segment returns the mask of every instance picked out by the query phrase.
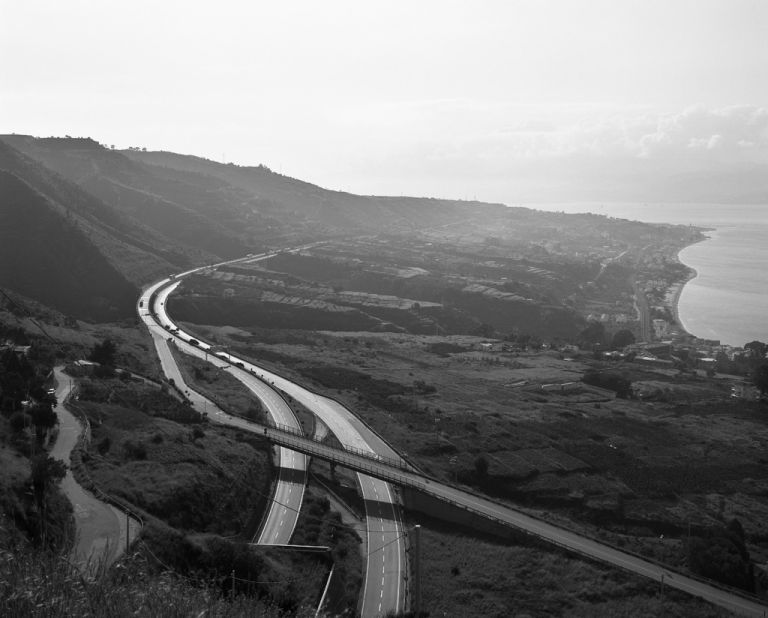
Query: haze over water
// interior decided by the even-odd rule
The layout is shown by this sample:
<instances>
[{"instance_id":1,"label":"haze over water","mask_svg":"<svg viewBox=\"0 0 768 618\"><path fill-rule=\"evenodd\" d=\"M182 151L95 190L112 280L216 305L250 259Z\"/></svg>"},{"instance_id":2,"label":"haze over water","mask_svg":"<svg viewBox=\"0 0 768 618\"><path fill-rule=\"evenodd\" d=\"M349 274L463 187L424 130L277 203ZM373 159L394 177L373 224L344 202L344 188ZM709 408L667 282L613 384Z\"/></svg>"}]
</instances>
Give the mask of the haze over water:
<instances>
[{"instance_id":1,"label":"haze over water","mask_svg":"<svg viewBox=\"0 0 768 618\"><path fill-rule=\"evenodd\" d=\"M556 204L531 207L568 212L592 212L609 216L652 222L663 222L713 228L707 240L683 249L680 253L680 260L697 271L697 276L684 287L678 306L680 318L687 331L698 337L719 340L725 344L741 346L752 340L768 341L768 205L672 204Z\"/></svg>"}]
</instances>

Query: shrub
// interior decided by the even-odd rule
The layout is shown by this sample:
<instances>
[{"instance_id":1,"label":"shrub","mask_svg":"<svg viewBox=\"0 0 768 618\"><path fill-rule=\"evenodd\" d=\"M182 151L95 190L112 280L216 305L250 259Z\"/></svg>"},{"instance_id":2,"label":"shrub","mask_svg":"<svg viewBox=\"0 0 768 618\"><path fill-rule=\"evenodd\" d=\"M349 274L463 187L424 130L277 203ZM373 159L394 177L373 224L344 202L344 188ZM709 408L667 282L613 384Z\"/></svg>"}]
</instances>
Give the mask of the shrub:
<instances>
[{"instance_id":1,"label":"shrub","mask_svg":"<svg viewBox=\"0 0 768 618\"><path fill-rule=\"evenodd\" d=\"M111 440L109 436L106 436L98 443L96 448L100 455L104 456L109 450L111 446Z\"/></svg>"},{"instance_id":2,"label":"shrub","mask_svg":"<svg viewBox=\"0 0 768 618\"><path fill-rule=\"evenodd\" d=\"M21 433L24 429L29 423L29 417L22 412L15 412L10 419L10 424L11 428L14 433Z\"/></svg>"},{"instance_id":3,"label":"shrub","mask_svg":"<svg viewBox=\"0 0 768 618\"><path fill-rule=\"evenodd\" d=\"M630 396L632 383L627 377L614 372L609 372L599 371L591 369L586 372L582 378L582 381L587 384L615 391L618 398L627 398Z\"/></svg>"},{"instance_id":4,"label":"shrub","mask_svg":"<svg viewBox=\"0 0 768 618\"><path fill-rule=\"evenodd\" d=\"M147 455L146 447L142 442L134 443L129 440L122 445L126 453L126 456L133 459L142 460L146 459Z\"/></svg>"}]
</instances>

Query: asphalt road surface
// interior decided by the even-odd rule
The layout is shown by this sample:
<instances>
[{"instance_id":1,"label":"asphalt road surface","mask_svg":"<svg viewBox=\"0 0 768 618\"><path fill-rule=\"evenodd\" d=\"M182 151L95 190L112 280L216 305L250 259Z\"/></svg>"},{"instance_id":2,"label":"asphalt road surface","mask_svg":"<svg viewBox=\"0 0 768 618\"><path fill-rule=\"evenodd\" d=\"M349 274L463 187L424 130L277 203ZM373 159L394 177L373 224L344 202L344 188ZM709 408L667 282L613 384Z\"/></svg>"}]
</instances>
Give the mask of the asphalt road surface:
<instances>
[{"instance_id":1,"label":"asphalt road surface","mask_svg":"<svg viewBox=\"0 0 768 618\"><path fill-rule=\"evenodd\" d=\"M333 461L351 468L388 479L397 484L409 486L470 511L537 536L549 542L594 559L617 566L648 578L707 600L739 615L752 616L768 616L768 605L711 584L674 571L635 555L630 554L523 513L511 507L477 496L459 488L446 485L434 479L429 479L416 472L397 465L393 466L374 457L360 455L302 438L280 431L268 429L271 438L290 447L303 450L319 458Z\"/></svg>"},{"instance_id":2,"label":"asphalt road surface","mask_svg":"<svg viewBox=\"0 0 768 618\"><path fill-rule=\"evenodd\" d=\"M72 552L71 559L88 576L95 576L101 567L106 567L113 563L126 550L126 542L130 543L136 538L140 530L140 523L108 503L102 502L81 487L69 470L59 486L73 505L77 536ZM54 372L56 383L56 396L58 403L56 410L59 421L59 433L49 455L70 465L70 455L83 429L79 421L66 407L64 403L73 386L73 380L63 372L61 367L55 367Z\"/></svg>"},{"instance_id":3,"label":"asphalt road surface","mask_svg":"<svg viewBox=\"0 0 768 618\"><path fill-rule=\"evenodd\" d=\"M361 614L365 616L375 616L401 610L404 604L405 576L406 571L404 531L399 506L393 489L388 483L362 474L357 475L366 508L366 526L368 551ZM173 334L173 340L184 351L217 363L241 362L243 368L231 367L235 375L239 373L261 382L271 384L282 390L312 411L342 443L373 453L375 452L361 432L366 432L376 448L382 448L382 441L371 432L348 410L335 401L315 394L299 385L257 366L229 355L222 358L206 352L207 344L191 345L187 342L192 336L181 331ZM142 296L144 304L143 318L153 332L158 332L167 338L170 332L154 324L154 318L146 312L150 295L161 288L156 297L154 309L160 324L176 328L164 309L168 298L179 283L166 280L151 287ZM386 455L391 456L391 452L387 447ZM287 516L287 509L282 512Z\"/></svg>"},{"instance_id":4,"label":"asphalt road surface","mask_svg":"<svg viewBox=\"0 0 768 618\"><path fill-rule=\"evenodd\" d=\"M260 427L244 419L226 414L210 401L186 385L169 346L173 345L186 353L209 361L243 382L263 403L274 422L298 429L299 423L289 406L275 391L262 382L236 367L176 337L168 341L170 334L155 323L153 318L146 310L151 294L157 289L157 284L145 290L140 300L144 304L139 313L152 334L164 374L182 390L198 411L206 413L210 421L235 427L252 432L260 431ZM294 531L303 499L308 458L302 454L279 446L277 455L279 472L278 480L269 510L261 528L254 541L260 544L288 544ZM165 302L165 297L156 302Z\"/></svg>"},{"instance_id":5,"label":"asphalt road surface","mask_svg":"<svg viewBox=\"0 0 768 618\"><path fill-rule=\"evenodd\" d=\"M702 598L738 614L748 616L768 616L768 606L709 584L669 570L664 567L537 519L508 507L474 495L463 490L426 479L415 473L402 472L427 493L521 529L586 556L623 568ZM358 474L366 506L368 537L368 551L362 615L367 617L401 609L404 568L403 528L390 485L362 474ZM243 362L245 371L283 390L315 413L343 444L368 452L391 456L391 450L346 409L334 401L311 392L292 382L255 365ZM164 301L160 301L158 316L161 322L171 324L166 314ZM376 443L375 450L362 435L366 431Z\"/></svg>"}]
</instances>

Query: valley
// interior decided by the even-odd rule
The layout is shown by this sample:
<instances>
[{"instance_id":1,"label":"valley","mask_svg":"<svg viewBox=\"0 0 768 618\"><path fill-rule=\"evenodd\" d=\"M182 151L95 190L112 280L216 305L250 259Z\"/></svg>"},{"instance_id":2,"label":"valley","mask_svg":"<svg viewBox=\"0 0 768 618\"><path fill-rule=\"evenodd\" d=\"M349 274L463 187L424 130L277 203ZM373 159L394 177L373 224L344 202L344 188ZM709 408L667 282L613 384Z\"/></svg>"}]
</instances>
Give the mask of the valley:
<instances>
[{"instance_id":1,"label":"valley","mask_svg":"<svg viewBox=\"0 0 768 618\"><path fill-rule=\"evenodd\" d=\"M721 609L680 593L661 594L655 583L521 534L425 514L402 491L313 458L306 481L259 432L277 405L297 416L297 426L333 446L350 445L388 457L400 457L440 487L450 487L595 543L648 561L666 573L708 578L753 594L765 590L759 566L767 563L765 449L768 438L764 403L733 397L739 378L702 369L696 359L716 344L694 340L677 325L669 295L691 275L675 258L680 249L703 238L701 230L684 226L646 224L593 215L569 215L467 201L357 196L323 189L258 167L227 165L172 153L111 150L91 140L1 136L0 149L5 225L2 320L9 328L9 346L31 337L80 382L79 410L93 426L91 444L81 448L73 468L97 488L131 505L147 521L125 564L150 579L167 573L208 580L213 599L216 587L293 614L317 605L331 565L340 570L326 611L369 614L416 611L415 580L419 580L422 610L457 615L508 615L511 607L532 613L627 614L638 608L675 615L723 615ZM276 548L248 549L271 508L283 505L282 488L307 485L295 505L284 543L330 546L331 560L295 557ZM158 381L153 387L118 372L74 368L106 339L118 343L113 363ZM543 606L522 582L568 580L567 588ZM9 459L23 446L7 426L3 444ZM505 565L505 574L479 576L479 555L492 556L491 573ZM160 279L174 288L159 299L145 286ZM414 564L414 528L422 527L421 567ZM20 241L19 230L35 228L34 242ZM8 481L22 491L24 473ZM278 582L249 588L246 581ZM306 591L290 583L306 580Z\"/></svg>"}]
</instances>

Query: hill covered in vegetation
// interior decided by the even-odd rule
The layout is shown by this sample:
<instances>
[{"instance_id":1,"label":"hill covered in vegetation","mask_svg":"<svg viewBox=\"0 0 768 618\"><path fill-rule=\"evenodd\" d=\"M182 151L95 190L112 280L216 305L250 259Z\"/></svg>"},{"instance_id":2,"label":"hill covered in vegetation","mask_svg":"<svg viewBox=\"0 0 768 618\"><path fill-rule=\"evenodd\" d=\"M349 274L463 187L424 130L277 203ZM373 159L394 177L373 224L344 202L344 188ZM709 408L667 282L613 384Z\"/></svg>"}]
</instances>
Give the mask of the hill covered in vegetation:
<instances>
[{"instance_id":1,"label":"hill covered in vegetation","mask_svg":"<svg viewBox=\"0 0 768 618\"><path fill-rule=\"evenodd\" d=\"M73 316L96 321L112 321L131 315L138 290L107 260L72 218L57 211L47 199L14 174L0 170L0 193L3 197L3 207L0 211L0 286L7 287L61 310Z\"/></svg>"}]
</instances>

